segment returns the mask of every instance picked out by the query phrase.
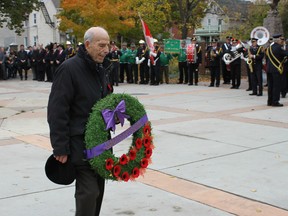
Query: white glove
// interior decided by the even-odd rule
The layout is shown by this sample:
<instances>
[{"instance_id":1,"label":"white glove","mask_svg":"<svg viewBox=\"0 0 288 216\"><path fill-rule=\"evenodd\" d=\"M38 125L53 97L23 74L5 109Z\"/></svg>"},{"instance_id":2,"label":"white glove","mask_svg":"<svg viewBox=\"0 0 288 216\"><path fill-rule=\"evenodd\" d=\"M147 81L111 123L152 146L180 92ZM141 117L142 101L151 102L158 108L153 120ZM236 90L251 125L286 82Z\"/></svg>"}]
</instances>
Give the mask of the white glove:
<instances>
[{"instance_id":1,"label":"white glove","mask_svg":"<svg viewBox=\"0 0 288 216\"><path fill-rule=\"evenodd\" d=\"M152 56L156 57L157 55L158 54L150 51L150 56Z\"/></svg>"},{"instance_id":2,"label":"white glove","mask_svg":"<svg viewBox=\"0 0 288 216\"><path fill-rule=\"evenodd\" d=\"M136 64L139 64L139 57L136 57Z\"/></svg>"},{"instance_id":3,"label":"white glove","mask_svg":"<svg viewBox=\"0 0 288 216\"><path fill-rule=\"evenodd\" d=\"M145 59L143 56L140 61L139 59L139 64L141 64Z\"/></svg>"}]
</instances>

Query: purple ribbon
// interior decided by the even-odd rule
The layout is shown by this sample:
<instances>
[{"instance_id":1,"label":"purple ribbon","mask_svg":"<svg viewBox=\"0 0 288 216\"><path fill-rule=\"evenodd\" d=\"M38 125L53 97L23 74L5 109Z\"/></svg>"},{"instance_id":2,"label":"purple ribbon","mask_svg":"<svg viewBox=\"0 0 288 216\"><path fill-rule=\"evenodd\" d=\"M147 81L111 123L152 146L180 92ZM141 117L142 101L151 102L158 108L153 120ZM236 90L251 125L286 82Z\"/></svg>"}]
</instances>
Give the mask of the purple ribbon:
<instances>
[{"instance_id":1,"label":"purple ribbon","mask_svg":"<svg viewBox=\"0 0 288 216\"><path fill-rule=\"evenodd\" d=\"M110 140L108 140L101 144L96 146L91 149L88 149L84 151L87 159L91 159L101 154L106 150L110 149L111 148L122 141L129 136L134 133L138 130L148 122L148 118L146 114L145 115L130 127L126 130L120 134L116 136Z\"/></svg>"},{"instance_id":2,"label":"purple ribbon","mask_svg":"<svg viewBox=\"0 0 288 216\"><path fill-rule=\"evenodd\" d=\"M124 124L124 120L130 118L130 116L125 114L126 109L126 105L124 100L121 100L114 110L106 109L102 110L102 115L106 124L106 130L110 129L111 128L114 133L115 129L115 124L116 126L115 120L119 121L121 124L122 127Z\"/></svg>"}]
</instances>

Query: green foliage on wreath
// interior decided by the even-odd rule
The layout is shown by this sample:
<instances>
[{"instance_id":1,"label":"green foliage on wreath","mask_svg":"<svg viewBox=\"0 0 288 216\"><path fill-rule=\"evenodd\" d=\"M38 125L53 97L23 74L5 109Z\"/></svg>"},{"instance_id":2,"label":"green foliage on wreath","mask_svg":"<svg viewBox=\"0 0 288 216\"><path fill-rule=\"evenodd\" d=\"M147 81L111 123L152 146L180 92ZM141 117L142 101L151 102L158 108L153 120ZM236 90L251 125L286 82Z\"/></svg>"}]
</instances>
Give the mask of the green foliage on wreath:
<instances>
[{"instance_id":1,"label":"green foliage on wreath","mask_svg":"<svg viewBox=\"0 0 288 216\"><path fill-rule=\"evenodd\" d=\"M150 162L150 157L152 153L153 143L152 145L151 126L149 121L147 124L134 133L131 146L127 154L123 155L119 158L114 155L111 150L106 150L100 155L89 160L92 167L101 176L106 179L127 181L136 178L140 175ZM126 109L125 113L131 117L128 120L131 126L146 114L144 107L137 99L127 94L111 94L97 102L92 109L86 128L85 138L86 148L89 149L101 144L110 139L110 132L106 130L106 125L102 116L102 110L107 109L114 110L121 100L124 100L126 104ZM130 149L132 152L137 151L134 159L130 154ZM140 143L140 139L142 144L140 148L136 148L136 142ZM114 168L120 168L120 171ZM124 161L128 159L126 164ZM122 164L120 163L122 159Z\"/></svg>"}]
</instances>

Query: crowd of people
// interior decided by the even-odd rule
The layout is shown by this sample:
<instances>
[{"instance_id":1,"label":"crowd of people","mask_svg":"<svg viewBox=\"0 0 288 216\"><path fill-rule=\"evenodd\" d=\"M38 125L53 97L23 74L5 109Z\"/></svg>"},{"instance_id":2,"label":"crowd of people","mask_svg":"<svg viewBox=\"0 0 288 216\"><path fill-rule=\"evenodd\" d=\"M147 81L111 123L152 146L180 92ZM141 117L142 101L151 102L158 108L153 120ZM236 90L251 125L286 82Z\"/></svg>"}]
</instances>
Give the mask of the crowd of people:
<instances>
[{"instance_id":1,"label":"crowd of people","mask_svg":"<svg viewBox=\"0 0 288 216\"><path fill-rule=\"evenodd\" d=\"M124 41L119 48L114 40L110 42L110 48L109 52L105 58L109 60L111 64L109 72L112 84L116 86L124 82L138 84L143 84L158 85L164 83L169 84L169 68L170 62L174 57L178 62L178 84L198 85L199 77L199 68L203 62L210 72L210 83L209 87L219 87L222 73L223 84L231 84L231 89L239 89L241 82L241 62L243 59L248 63L246 68L249 85L247 91L253 91L250 95L263 96L263 71L267 74L267 86L270 81L268 105L279 106L278 91L284 98L288 91L287 59L283 58L287 55L288 48L282 35L274 35L265 47L258 45L257 38L251 38L249 47L245 46L240 40L227 35L225 43L221 43L216 39L212 39L211 44L207 46L204 54L195 36L189 40L181 40L180 45L179 52L175 53L166 53L164 44L159 44L157 39L154 39L154 50L149 49L144 40L140 40L138 46L134 43L128 44ZM20 51L10 50L9 54L5 54L4 49L0 48L0 79L5 79L16 78L18 73L21 80L28 80L28 70L31 69L33 80L52 82L57 69L64 61L72 57L76 54L81 43L78 44L75 51L70 41L67 41L65 46L61 44L52 43L43 48L43 45L29 47L24 51L24 45L20 45ZM271 50L270 59L268 53L270 47L274 47L278 44L281 46L277 48L276 55ZM275 77L273 68L278 71L279 77ZM282 69L280 74L279 68Z\"/></svg>"}]
</instances>

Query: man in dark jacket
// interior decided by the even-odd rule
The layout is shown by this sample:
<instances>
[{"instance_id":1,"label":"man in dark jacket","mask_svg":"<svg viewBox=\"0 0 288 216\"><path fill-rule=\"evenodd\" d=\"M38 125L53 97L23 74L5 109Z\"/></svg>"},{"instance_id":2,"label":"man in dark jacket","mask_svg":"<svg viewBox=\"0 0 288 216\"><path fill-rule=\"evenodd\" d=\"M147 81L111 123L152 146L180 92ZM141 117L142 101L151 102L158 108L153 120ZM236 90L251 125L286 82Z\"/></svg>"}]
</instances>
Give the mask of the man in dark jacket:
<instances>
[{"instance_id":1,"label":"man in dark jacket","mask_svg":"<svg viewBox=\"0 0 288 216\"><path fill-rule=\"evenodd\" d=\"M288 55L288 51L283 50L284 40L284 36L283 38L281 34L278 34L273 36L273 37L275 41L268 49L267 47L266 53L268 57L267 68L268 90L268 98L267 105L269 106L273 106L280 107L284 105L280 103L279 104L280 97L281 81L283 70L283 61L286 55L287 57Z\"/></svg>"},{"instance_id":2,"label":"man in dark jacket","mask_svg":"<svg viewBox=\"0 0 288 216\"><path fill-rule=\"evenodd\" d=\"M76 189L75 193L76 205L76 216L95 216L99 215L104 191L104 179L99 176L91 167L83 155L85 149L84 138L85 129L88 118L94 104L113 91L109 81L108 71L106 70L110 65L110 61L103 60L109 51L109 36L106 30L100 27L92 27L85 32L84 39L84 44L80 46L79 50L76 56L67 60L60 65L56 72L53 82L48 105L48 121L50 129L50 138L55 158L62 163L66 163L68 159L75 165L76 173Z\"/></svg>"}]
</instances>

